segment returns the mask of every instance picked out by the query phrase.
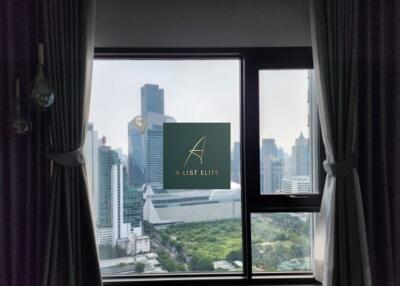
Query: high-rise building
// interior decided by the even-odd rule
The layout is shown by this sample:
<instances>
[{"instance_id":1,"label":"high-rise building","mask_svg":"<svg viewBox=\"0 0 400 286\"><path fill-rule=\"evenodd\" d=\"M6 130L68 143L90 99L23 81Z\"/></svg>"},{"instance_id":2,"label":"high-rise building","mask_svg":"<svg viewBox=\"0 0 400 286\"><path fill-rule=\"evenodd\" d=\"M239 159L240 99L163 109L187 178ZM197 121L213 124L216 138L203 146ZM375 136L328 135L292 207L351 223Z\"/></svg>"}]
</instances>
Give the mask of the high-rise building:
<instances>
[{"instance_id":1,"label":"high-rise building","mask_svg":"<svg viewBox=\"0 0 400 286\"><path fill-rule=\"evenodd\" d=\"M155 190L159 190L163 188L163 126L164 122L175 122L174 118L164 115L164 90L160 89L158 85L150 84L145 84L141 89L141 114L145 128L141 130L137 127L133 119L128 125L128 186L140 187L144 183L151 185Z\"/></svg>"},{"instance_id":2,"label":"high-rise building","mask_svg":"<svg viewBox=\"0 0 400 286\"><path fill-rule=\"evenodd\" d=\"M285 153L283 148L281 146L279 149L278 147L277 154L277 159L281 160L285 160L287 155Z\"/></svg>"},{"instance_id":3,"label":"high-rise building","mask_svg":"<svg viewBox=\"0 0 400 286\"><path fill-rule=\"evenodd\" d=\"M141 115L143 118L147 118L148 113L151 112L162 114L164 114L164 90L159 88L159 86L154 84L145 84L141 89Z\"/></svg>"},{"instance_id":4,"label":"high-rise building","mask_svg":"<svg viewBox=\"0 0 400 286\"><path fill-rule=\"evenodd\" d=\"M280 191L282 183L283 169L284 164L283 160L280 160L272 156L267 156L264 160L264 175L263 177L264 181L263 185L263 189L261 189L261 193L268 194L270 194L275 193Z\"/></svg>"},{"instance_id":5,"label":"high-rise building","mask_svg":"<svg viewBox=\"0 0 400 286\"><path fill-rule=\"evenodd\" d=\"M145 180L146 184L151 185L154 190L161 190L163 187L163 130L162 126L154 126L154 128L147 130L146 135L146 165Z\"/></svg>"},{"instance_id":6,"label":"high-rise building","mask_svg":"<svg viewBox=\"0 0 400 286\"><path fill-rule=\"evenodd\" d=\"M112 213L113 235L113 245L117 244L118 240L124 239L128 239L128 233L130 232L131 228L129 223L124 223L124 179L124 167L120 161L116 161L111 168L111 181L112 203Z\"/></svg>"},{"instance_id":7,"label":"high-rise building","mask_svg":"<svg viewBox=\"0 0 400 286\"><path fill-rule=\"evenodd\" d=\"M97 131L95 131L92 123L89 123L87 129L85 143L83 149L84 154L85 158L85 162L88 185L89 191L89 196L91 204L92 211L93 217L97 219L97 213L99 185L98 186L99 180L98 175L99 167L99 163L98 159L99 149L98 135Z\"/></svg>"},{"instance_id":8,"label":"high-rise building","mask_svg":"<svg viewBox=\"0 0 400 286\"><path fill-rule=\"evenodd\" d=\"M142 185L145 181L145 150L144 145L145 135L138 129L133 120L128 123L128 185L138 187Z\"/></svg>"},{"instance_id":9,"label":"high-rise building","mask_svg":"<svg viewBox=\"0 0 400 286\"><path fill-rule=\"evenodd\" d=\"M276 144L275 139L271 138L264 138L262 141L261 151L260 155L262 159L267 158L265 157L273 155L271 156L277 157L278 153L278 149Z\"/></svg>"},{"instance_id":10,"label":"high-rise building","mask_svg":"<svg viewBox=\"0 0 400 286\"><path fill-rule=\"evenodd\" d=\"M310 154L309 139L305 138L302 132L299 137L296 139L295 144L292 148L292 153L293 175L298 176L305 176L310 175Z\"/></svg>"},{"instance_id":11,"label":"high-rise building","mask_svg":"<svg viewBox=\"0 0 400 286\"><path fill-rule=\"evenodd\" d=\"M232 156L231 161L232 161L231 166L231 179L232 181L237 183L240 184L240 142L234 142L234 144L232 152Z\"/></svg>"},{"instance_id":12,"label":"high-rise building","mask_svg":"<svg viewBox=\"0 0 400 286\"><path fill-rule=\"evenodd\" d=\"M97 221L98 227L111 227L113 222L112 220L113 216L113 204L112 183L111 172L113 165L119 164L118 154L108 146L105 146L105 141L103 138L103 144L99 148L99 164L98 173L99 179L98 206L98 216Z\"/></svg>"},{"instance_id":13,"label":"high-rise building","mask_svg":"<svg viewBox=\"0 0 400 286\"><path fill-rule=\"evenodd\" d=\"M163 187L163 126L164 122L175 122L174 118L160 113L148 112L147 117L147 127L144 136L145 136L144 143L145 157L144 155L145 169L145 183L152 186L155 191L161 190Z\"/></svg>"},{"instance_id":14,"label":"high-rise building","mask_svg":"<svg viewBox=\"0 0 400 286\"><path fill-rule=\"evenodd\" d=\"M265 188L264 184L266 179L265 177L265 173L264 168L265 164L264 163L267 157L270 157L277 158L278 153L278 149L274 139L272 138L264 138L263 140L262 138L262 143L260 153L260 188L262 193Z\"/></svg>"},{"instance_id":15,"label":"high-rise building","mask_svg":"<svg viewBox=\"0 0 400 286\"><path fill-rule=\"evenodd\" d=\"M136 187L130 186L124 186L124 223L130 223L131 228L141 227L141 223L143 219L143 194Z\"/></svg>"},{"instance_id":16,"label":"high-rise building","mask_svg":"<svg viewBox=\"0 0 400 286\"><path fill-rule=\"evenodd\" d=\"M127 155L123 153L123 149L121 148L116 148L113 150L117 153L121 163L122 164L126 166L128 163L128 157Z\"/></svg>"}]
</instances>

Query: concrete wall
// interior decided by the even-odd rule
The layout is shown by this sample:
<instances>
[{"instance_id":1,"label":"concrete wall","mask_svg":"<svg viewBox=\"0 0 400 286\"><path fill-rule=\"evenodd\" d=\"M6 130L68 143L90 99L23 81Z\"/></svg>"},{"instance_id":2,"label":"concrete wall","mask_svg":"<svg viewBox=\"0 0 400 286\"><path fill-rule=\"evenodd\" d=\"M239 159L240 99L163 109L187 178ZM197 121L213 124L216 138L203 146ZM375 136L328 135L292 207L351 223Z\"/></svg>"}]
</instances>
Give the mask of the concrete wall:
<instances>
[{"instance_id":1,"label":"concrete wall","mask_svg":"<svg viewBox=\"0 0 400 286\"><path fill-rule=\"evenodd\" d=\"M311 46L308 7L308 0L98 0L96 31L96 47L270 47Z\"/></svg>"}]
</instances>

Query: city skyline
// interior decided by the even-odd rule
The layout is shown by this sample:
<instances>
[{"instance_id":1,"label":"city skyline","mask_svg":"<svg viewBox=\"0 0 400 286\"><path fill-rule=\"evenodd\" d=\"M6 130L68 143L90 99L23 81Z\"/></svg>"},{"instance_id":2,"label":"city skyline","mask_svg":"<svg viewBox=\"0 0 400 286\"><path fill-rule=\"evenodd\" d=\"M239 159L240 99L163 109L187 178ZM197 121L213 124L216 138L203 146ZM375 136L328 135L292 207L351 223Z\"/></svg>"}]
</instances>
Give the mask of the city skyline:
<instances>
[{"instance_id":1,"label":"city skyline","mask_svg":"<svg viewBox=\"0 0 400 286\"><path fill-rule=\"evenodd\" d=\"M100 133L99 133L97 129L93 129L95 128L95 126L93 122L88 122L88 126L94 130L98 134L98 138L100 141L104 138L106 141L105 146L109 147L116 152L120 152L122 149L119 147L115 147L108 143L108 138ZM298 138L294 138L293 142L294 142L290 149L292 150L292 152L291 153L287 153L283 148L276 144L277 148L277 152L283 151L285 152L278 155L283 158L283 157L287 156L288 157L292 156L293 149L295 145L295 143ZM234 155L234 153L239 152L236 150L241 150L236 148L240 148L240 141L234 141L232 145L230 150L231 152L231 156L233 156L237 157L239 155ZM122 152L124 153L119 154L119 156L128 156L129 152L127 151L126 153ZM261 138L261 140L275 140L275 138ZM260 147L260 151L262 152L262 141L259 147ZM129 125L132 124L132 121L127 124L129 130ZM300 133L299 132L299 136L304 136L304 134ZM137 127L133 127L134 130L137 131ZM140 136L140 132L136 133ZM310 139L307 137L305 137L305 139ZM97 143L101 145L101 142ZM127 166L129 165L128 163Z\"/></svg>"},{"instance_id":2,"label":"city skyline","mask_svg":"<svg viewBox=\"0 0 400 286\"><path fill-rule=\"evenodd\" d=\"M155 60L140 61L136 60L99 60L94 62L93 75L93 83L89 121L95 123L97 130L101 136L105 136L109 145L114 149L121 148L124 154L128 154L128 138L125 126L136 116L141 114L141 87L147 84L157 84L163 91L165 99L165 113L175 118L177 122L230 122L232 127L231 147L233 148L233 142L240 142L240 69L238 60L183 60L179 61ZM286 108L278 110L272 106L266 107L267 111L260 110L261 114L268 114L268 118L274 118L274 122L285 123L286 132L282 132L280 124L260 124L260 138L275 138L278 146L283 148L286 153L290 154L295 138L302 132L308 138L307 119L304 115L306 106L308 89L307 82L307 70L285 71L269 74L269 81L260 81L260 94L271 93L278 105ZM297 98L298 104L291 101L293 94L298 94ZM290 119L290 124L284 122L282 115ZM193 106L194 100L196 108L184 108ZM288 81L293 82L290 86L285 83ZM274 81L274 85L268 85L270 81ZM288 131L286 125L291 125Z\"/></svg>"},{"instance_id":3,"label":"city skyline","mask_svg":"<svg viewBox=\"0 0 400 286\"><path fill-rule=\"evenodd\" d=\"M242 267L241 244L238 240L229 252L212 258L189 247L184 248L185 243L177 242L172 243L175 239L161 231L166 226L171 230L178 225L183 226L194 223L226 223L241 218L240 151L240 142L233 142L231 150L231 182L229 190L208 189L204 190L165 190L163 186L162 160L163 156L163 122L177 122L173 117L166 115L164 108L164 89L160 86L146 83L141 87L140 114L145 123L143 129L135 118L126 124L129 145L128 156L124 155L122 149L110 145L96 128L96 124L89 122L87 129L87 139L85 149L88 167L88 177L92 187L92 199L95 204L96 234L103 273L117 273L125 271L135 272L158 273L192 270L208 271L223 268L229 271L239 271ZM283 150L277 146L274 138L263 138L260 153L261 173L264 178L261 182L261 193L285 192L290 193L307 192L309 187L308 178L295 177L307 169L308 141L301 132L292 148L293 158L289 157ZM307 269L307 253L290 251L280 262L275 262L275 267L281 270L292 269L290 259L302 259L298 267ZM107 267L113 258L126 260L127 268L116 265ZM287 160L290 167L292 177L285 176L284 164ZM306 221L300 214L291 220ZM142 261L144 267L141 271L137 261ZM240 223L236 222L236 226L240 232ZM263 269L263 264L257 263ZM263 180L266 187L264 191ZM220 230L225 230L221 225Z\"/></svg>"}]
</instances>

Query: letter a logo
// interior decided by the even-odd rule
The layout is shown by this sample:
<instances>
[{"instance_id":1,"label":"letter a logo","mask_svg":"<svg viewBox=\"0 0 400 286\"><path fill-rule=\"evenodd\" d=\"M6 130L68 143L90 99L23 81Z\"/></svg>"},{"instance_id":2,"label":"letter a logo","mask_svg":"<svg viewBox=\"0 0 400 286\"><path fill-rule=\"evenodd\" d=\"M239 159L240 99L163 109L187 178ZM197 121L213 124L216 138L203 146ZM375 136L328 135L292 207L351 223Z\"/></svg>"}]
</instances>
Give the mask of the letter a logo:
<instances>
[{"instance_id":1,"label":"letter a logo","mask_svg":"<svg viewBox=\"0 0 400 286\"><path fill-rule=\"evenodd\" d=\"M192 155L193 155L199 158L200 162L201 165L203 161L203 159L202 161L205 149L206 136L202 136L197 142L192 149L188 150L189 154L184 164L184 168L186 166L188 162ZM199 147L201 144L201 150L200 147Z\"/></svg>"}]
</instances>

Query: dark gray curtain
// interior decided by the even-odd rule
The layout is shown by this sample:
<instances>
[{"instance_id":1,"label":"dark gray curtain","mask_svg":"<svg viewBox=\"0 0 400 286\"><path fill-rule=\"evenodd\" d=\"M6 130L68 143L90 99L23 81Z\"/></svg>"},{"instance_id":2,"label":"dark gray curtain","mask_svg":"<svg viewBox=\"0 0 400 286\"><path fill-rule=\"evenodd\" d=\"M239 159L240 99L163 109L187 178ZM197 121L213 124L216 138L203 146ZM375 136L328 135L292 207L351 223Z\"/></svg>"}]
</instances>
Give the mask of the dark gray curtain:
<instances>
[{"instance_id":1,"label":"dark gray curtain","mask_svg":"<svg viewBox=\"0 0 400 286\"><path fill-rule=\"evenodd\" d=\"M35 0L16 1L12 0L0 0L0 285L11 286L37 286L41 284L46 228L48 199L47 178L48 163L42 152L47 144L45 123L47 113L30 108L30 100L33 80L35 76L37 60L37 44L41 39L39 10L40 12L40 2ZM32 123L32 131L23 135L17 135L12 127L16 116L15 85L15 78L20 78L22 112L26 119Z\"/></svg>"},{"instance_id":2,"label":"dark gray curtain","mask_svg":"<svg viewBox=\"0 0 400 286\"><path fill-rule=\"evenodd\" d=\"M359 169L365 209L369 247L371 255L371 266L374 285L395 286L400 285L400 1L389 1L363 0L360 12L360 17L363 24L360 27L360 67L359 134Z\"/></svg>"},{"instance_id":3,"label":"dark gray curtain","mask_svg":"<svg viewBox=\"0 0 400 286\"><path fill-rule=\"evenodd\" d=\"M357 152L356 144L358 116L357 112L359 93L358 83L359 59L359 28L358 21L359 4L358 0L312 0L311 5L312 35L313 53L316 76L320 89L317 98L322 133L326 154L324 168L327 172L320 214L317 215L315 235L315 276L326 286L352 286L371 285L369 262L363 208L358 173L355 167Z\"/></svg>"},{"instance_id":4,"label":"dark gray curtain","mask_svg":"<svg viewBox=\"0 0 400 286\"><path fill-rule=\"evenodd\" d=\"M47 73L55 91L56 96L54 105L51 111L50 126L50 145L47 155L52 161L52 166L50 172L51 180L49 220L49 230L46 243L47 250L45 258L44 279L43 285L49 286L76 285L101 285L101 280L93 224L90 211L90 205L81 148L84 142L89 102L91 73L94 43L94 30L95 0L43 0L44 38L46 53Z\"/></svg>"}]
</instances>

